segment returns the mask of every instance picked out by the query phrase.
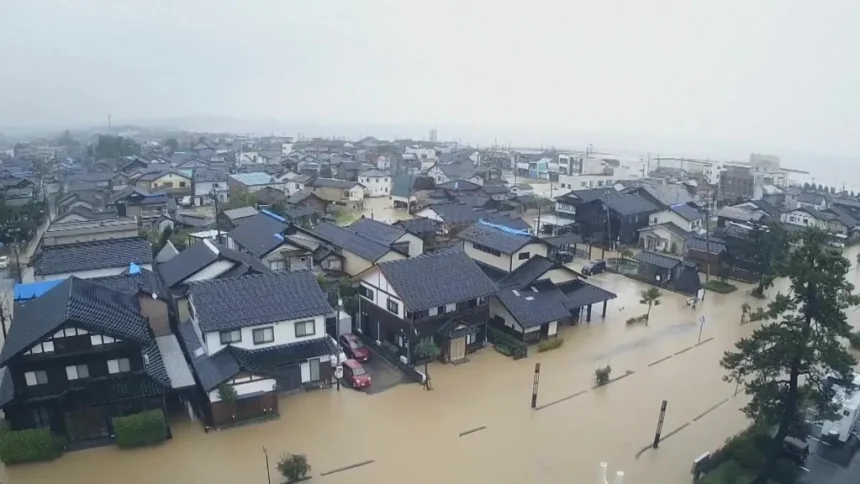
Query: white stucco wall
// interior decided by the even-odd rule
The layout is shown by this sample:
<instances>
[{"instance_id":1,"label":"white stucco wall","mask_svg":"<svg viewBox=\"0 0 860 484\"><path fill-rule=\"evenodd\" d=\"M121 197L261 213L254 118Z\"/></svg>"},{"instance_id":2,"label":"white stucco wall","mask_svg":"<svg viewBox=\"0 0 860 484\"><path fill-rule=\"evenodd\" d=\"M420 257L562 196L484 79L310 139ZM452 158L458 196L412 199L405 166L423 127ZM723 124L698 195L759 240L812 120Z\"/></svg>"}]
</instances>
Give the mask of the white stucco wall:
<instances>
[{"instance_id":1,"label":"white stucco wall","mask_svg":"<svg viewBox=\"0 0 860 484\"><path fill-rule=\"evenodd\" d=\"M380 270L375 269L362 277L361 285L373 291L373 299L362 296L359 296L368 301L383 309L388 310L388 302L390 298L399 304L397 316L404 319L406 309L404 304L393 287L390 286L387 280Z\"/></svg>"},{"instance_id":2,"label":"white stucco wall","mask_svg":"<svg viewBox=\"0 0 860 484\"><path fill-rule=\"evenodd\" d=\"M390 176L380 177L371 177L359 176L359 182L365 185L365 196L370 198L375 197L381 197L390 195L392 182Z\"/></svg>"},{"instance_id":3,"label":"white stucco wall","mask_svg":"<svg viewBox=\"0 0 860 484\"><path fill-rule=\"evenodd\" d=\"M184 282L189 282L202 281L214 279L233 268L235 264L230 261L217 261L194 274L190 277L184 280Z\"/></svg>"},{"instance_id":4,"label":"white stucco wall","mask_svg":"<svg viewBox=\"0 0 860 484\"><path fill-rule=\"evenodd\" d=\"M492 254L475 249L472 242L468 241L464 241L463 244L466 254L474 260L478 261L507 272L511 271L511 259L510 254L501 253L499 257Z\"/></svg>"},{"instance_id":5,"label":"white stucco wall","mask_svg":"<svg viewBox=\"0 0 860 484\"><path fill-rule=\"evenodd\" d=\"M692 231L698 227L701 222L692 222L687 220L671 210L662 210L664 211L657 212L651 215L649 222L650 225L656 225L670 222L687 231Z\"/></svg>"},{"instance_id":6,"label":"white stucco wall","mask_svg":"<svg viewBox=\"0 0 860 484\"><path fill-rule=\"evenodd\" d=\"M490 319L494 318L496 316L503 318L506 326L511 328L518 332L523 333L523 329L522 327L509 312L497 297L494 296L490 298L489 305Z\"/></svg>"},{"instance_id":7,"label":"white stucco wall","mask_svg":"<svg viewBox=\"0 0 860 484\"><path fill-rule=\"evenodd\" d=\"M408 250L409 257L414 257L423 254L424 241L419 237L415 235L410 233L406 233L395 241L395 243L409 242L409 252Z\"/></svg>"},{"instance_id":8,"label":"white stucco wall","mask_svg":"<svg viewBox=\"0 0 860 484\"><path fill-rule=\"evenodd\" d=\"M251 350L322 338L326 337L325 328L325 315L320 315L314 317L304 318L252 326L241 328L242 337L240 342L231 345ZM274 327L274 339L272 342L255 345L253 341L253 330L267 327ZM212 332L207 332L205 336L208 354L212 355L226 346L221 344L219 331ZM314 320L314 334L302 337L296 337L295 332L295 323L299 321L306 321L309 320Z\"/></svg>"},{"instance_id":9,"label":"white stucco wall","mask_svg":"<svg viewBox=\"0 0 860 484\"><path fill-rule=\"evenodd\" d=\"M558 268L560 269L553 269L544 274L540 279L547 279L551 280L554 284L559 284L573 280L577 279L579 278L575 274L568 270Z\"/></svg>"},{"instance_id":10,"label":"white stucco wall","mask_svg":"<svg viewBox=\"0 0 860 484\"><path fill-rule=\"evenodd\" d=\"M269 392L273 391L276 383L275 379L267 379L265 380L261 380L250 382L234 384L232 386L235 390L238 396L264 392ZM209 400L212 402L216 402L220 401L218 389L214 389L208 393Z\"/></svg>"},{"instance_id":11,"label":"white stucco wall","mask_svg":"<svg viewBox=\"0 0 860 484\"><path fill-rule=\"evenodd\" d=\"M533 244L528 244L515 253L512 258L512 266L511 270L514 270L536 255L547 256L547 248L545 244L539 243L531 243ZM519 259L520 255L524 255L528 254L527 258L523 260Z\"/></svg>"}]
</instances>

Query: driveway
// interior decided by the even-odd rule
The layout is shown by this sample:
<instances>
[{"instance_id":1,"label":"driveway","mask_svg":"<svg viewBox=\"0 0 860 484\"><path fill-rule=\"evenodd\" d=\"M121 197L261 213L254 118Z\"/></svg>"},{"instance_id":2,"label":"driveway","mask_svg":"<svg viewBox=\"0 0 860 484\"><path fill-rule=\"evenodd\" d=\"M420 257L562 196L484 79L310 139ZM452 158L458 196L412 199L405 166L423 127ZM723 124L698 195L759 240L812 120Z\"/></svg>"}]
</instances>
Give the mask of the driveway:
<instances>
[{"instance_id":1,"label":"driveway","mask_svg":"<svg viewBox=\"0 0 860 484\"><path fill-rule=\"evenodd\" d=\"M374 351L370 359L362 364L371 377L372 381L372 386L364 392L370 395L380 393L392 388L402 383L409 383L410 381L404 373L398 368Z\"/></svg>"}]
</instances>

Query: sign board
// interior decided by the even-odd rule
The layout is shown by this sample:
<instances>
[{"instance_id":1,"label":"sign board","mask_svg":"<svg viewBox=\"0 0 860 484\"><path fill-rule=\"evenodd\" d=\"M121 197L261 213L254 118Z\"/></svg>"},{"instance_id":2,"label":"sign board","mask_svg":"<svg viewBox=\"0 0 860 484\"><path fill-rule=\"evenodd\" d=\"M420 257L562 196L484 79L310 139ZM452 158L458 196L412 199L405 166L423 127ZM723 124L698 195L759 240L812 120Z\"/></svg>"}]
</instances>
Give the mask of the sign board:
<instances>
[{"instance_id":1,"label":"sign board","mask_svg":"<svg viewBox=\"0 0 860 484\"><path fill-rule=\"evenodd\" d=\"M342 365L338 365L335 369L335 377L339 379L342 378L343 378L343 367Z\"/></svg>"}]
</instances>

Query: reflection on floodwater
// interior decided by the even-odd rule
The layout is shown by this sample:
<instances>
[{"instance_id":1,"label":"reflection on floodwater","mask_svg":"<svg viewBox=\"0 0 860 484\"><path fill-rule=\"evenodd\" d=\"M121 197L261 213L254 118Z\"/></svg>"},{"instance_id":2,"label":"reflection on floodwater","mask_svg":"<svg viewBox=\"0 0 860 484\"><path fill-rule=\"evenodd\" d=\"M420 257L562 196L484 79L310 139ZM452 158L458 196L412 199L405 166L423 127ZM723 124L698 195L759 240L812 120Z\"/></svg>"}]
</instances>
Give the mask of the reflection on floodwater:
<instances>
[{"instance_id":1,"label":"reflection on floodwater","mask_svg":"<svg viewBox=\"0 0 860 484\"><path fill-rule=\"evenodd\" d=\"M590 324L559 329L565 345L555 350L514 361L488 348L470 356L470 362L458 366L432 364L433 391L424 391L418 384L403 384L372 396L350 390L320 390L280 398L280 420L205 434L199 424L177 417L172 424L174 439L156 448L125 450L109 447L69 453L54 462L8 468L0 472L0 482L21 484L59 481L69 484L116 483L267 483L264 447L268 449L274 482L279 482L274 465L280 452L306 453L313 468L313 482L338 483L595 483L599 462L608 462L610 477L619 469L625 472L624 484L688 483L691 461L743 428L747 422L739 410L747 396L734 396L735 385L723 381L719 360L740 336L749 335L757 324L740 325L741 304L748 301L755 309L763 303L746 295L749 285L730 295L709 294L694 313L681 295L664 292L661 305L654 308L649 325L626 326L625 320L646 311L638 302L642 284L617 275L602 274L589 280L617 293L604 321L596 316ZM662 400L668 401L662 442L657 450L646 449L653 439ZM594 369L611 364L613 378L630 375L594 389ZM534 364L541 363L537 411L530 408ZM707 318L700 345L697 321L702 314ZM860 272L853 270L849 277L860 280ZM859 313L849 313L849 320L856 320Z\"/></svg>"}]
</instances>

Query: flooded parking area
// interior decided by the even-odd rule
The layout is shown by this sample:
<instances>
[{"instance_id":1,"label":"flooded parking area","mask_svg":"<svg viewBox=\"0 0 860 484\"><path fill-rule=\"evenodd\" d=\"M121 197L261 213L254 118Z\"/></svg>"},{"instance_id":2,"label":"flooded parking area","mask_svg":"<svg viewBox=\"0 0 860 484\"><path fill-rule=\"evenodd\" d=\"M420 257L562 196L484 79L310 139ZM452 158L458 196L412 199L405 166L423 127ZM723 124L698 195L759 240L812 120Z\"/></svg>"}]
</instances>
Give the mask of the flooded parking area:
<instances>
[{"instance_id":1,"label":"flooded parking area","mask_svg":"<svg viewBox=\"0 0 860 484\"><path fill-rule=\"evenodd\" d=\"M275 465L279 453L305 453L313 467L313 482L333 483L592 483L600 462L607 461L611 472L625 470L625 483L690 483L689 466L695 457L716 447L747 424L740 410L747 396L735 394L735 385L722 381L721 356L740 337L751 333L756 324L739 325L743 301L757 307L763 303L748 296L749 285L729 295L709 294L694 313L687 305L685 296L664 291L660 306L654 307L649 325L625 325L628 318L645 313L638 296L645 285L616 274L601 274L588 280L618 294L603 320L597 312L591 323L559 329L565 343L559 349L539 354L534 347L528 358L514 361L488 348L470 356L470 362L460 365L430 364L434 390L425 392L419 384L403 383L373 394L344 389L328 389L281 397L279 420L206 434L197 422L173 422L174 439L158 447L126 451L108 447L70 453L53 462L7 468L0 473L0 482L19 484L62 481L68 483L268 483L264 446L268 452L273 482L278 482ZM669 401L659 450L650 449L662 400ZM594 369L610 365L612 383L595 388ZM536 362L541 364L537 409L530 408ZM857 320L860 313L849 313L850 320ZM706 316L700 335L700 318Z\"/></svg>"}]
</instances>

